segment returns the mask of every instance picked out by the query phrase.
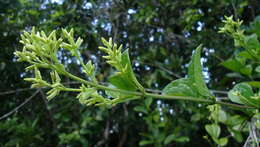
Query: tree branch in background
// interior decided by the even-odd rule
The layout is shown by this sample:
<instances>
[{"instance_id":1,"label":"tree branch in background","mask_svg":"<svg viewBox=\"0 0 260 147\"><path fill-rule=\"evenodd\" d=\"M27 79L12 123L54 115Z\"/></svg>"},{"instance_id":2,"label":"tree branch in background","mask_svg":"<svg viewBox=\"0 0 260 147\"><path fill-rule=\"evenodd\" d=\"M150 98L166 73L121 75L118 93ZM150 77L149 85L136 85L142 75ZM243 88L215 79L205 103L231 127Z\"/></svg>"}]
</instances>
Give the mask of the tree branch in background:
<instances>
[{"instance_id":1,"label":"tree branch in background","mask_svg":"<svg viewBox=\"0 0 260 147\"><path fill-rule=\"evenodd\" d=\"M39 93L40 89L38 89L38 90L31 95L31 96L18 106L11 111L7 113L0 117L0 120L2 120L8 117L19 110L19 109L29 102L31 100Z\"/></svg>"}]
</instances>

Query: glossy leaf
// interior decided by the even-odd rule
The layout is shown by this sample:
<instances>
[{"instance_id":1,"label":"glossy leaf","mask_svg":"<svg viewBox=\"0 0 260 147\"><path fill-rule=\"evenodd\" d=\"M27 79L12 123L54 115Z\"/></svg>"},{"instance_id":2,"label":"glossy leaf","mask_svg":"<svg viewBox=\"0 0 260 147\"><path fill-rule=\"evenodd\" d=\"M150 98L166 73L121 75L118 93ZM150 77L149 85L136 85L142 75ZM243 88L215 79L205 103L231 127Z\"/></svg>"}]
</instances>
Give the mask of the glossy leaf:
<instances>
[{"instance_id":1,"label":"glossy leaf","mask_svg":"<svg viewBox=\"0 0 260 147\"><path fill-rule=\"evenodd\" d=\"M259 97L258 99L253 98L254 94L252 88L249 84L245 83L242 83L235 85L233 89L232 90L228 92L228 96L231 100L232 101L236 103L250 105L248 106L260 107L260 101Z\"/></svg>"},{"instance_id":2,"label":"glossy leaf","mask_svg":"<svg viewBox=\"0 0 260 147\"><path fill-rule=\"evenodd\" d=\"M173 81L169 84L163 89L163 94L167 95L184 96L196 97L200 96L205 97L212 97L211 93L210 92L205 83L204 78L202 74L202 66L200 62L201 56L201 50L202 46L200 45L201 46L197 47L193 55L192 56L191 62L190 62L188 70L188 78L184 78Z\"/></svg>"},{"instance_id":3,"label":"glossy leaf","mask_svg":"<svg viewBox=\"0 0 260 147\"><path fill-rule=\"evenodd\" d=\"M191 84L189 83L189 79L183 78L181 79L180 79L173 81L169 84L163 89L163 94L167 95L182 96L186 96L197 97L198 95L198 94L195 90L190 87Z\"/></svg>"}]
</instances>

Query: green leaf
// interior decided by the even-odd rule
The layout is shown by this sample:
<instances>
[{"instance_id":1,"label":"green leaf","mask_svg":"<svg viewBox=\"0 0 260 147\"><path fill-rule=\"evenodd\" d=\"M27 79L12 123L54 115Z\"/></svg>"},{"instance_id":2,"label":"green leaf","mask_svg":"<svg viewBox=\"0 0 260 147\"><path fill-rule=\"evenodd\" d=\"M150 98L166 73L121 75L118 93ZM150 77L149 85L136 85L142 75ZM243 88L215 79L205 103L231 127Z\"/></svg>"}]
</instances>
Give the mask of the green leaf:
<instances>
[{"instance_id":1,"label":"green leaf","mask_svg":"<svg viewBox=\"0 0 260 147\"><path fill-rule=\"evenodd\" d=\"M195 52L192 56L191 62L190 62L188 70L188 78L183 78L173 81L169 84L163 89L163 94L167 95L180 96L185 96L196 97L200 96L205 97L212 97L211 93L210 92L205 83L202 73L202 66L200 62L200 55L202 46L200 44L200 46L196 48Z\"/></svg>"},{"instance_id":2,"label":"green leaf","mask_svg":"<svg viewBox=\"0 0 260 147\"><path fill-rule=\"evenodd\" d=\"M221 131L219 125L215 124L208 124L210 125L206 125L205 128L207 132L208 132L211 137L217 139L219 136Z\"/></svg>"},{"instance_id":3,"label":"green leaf","mask_svg":"<svg viewBox=\"0 0 260 147\"><path fill-rule=\"evenodd\" d=\"M233 129L232 128L228 128L228 129L232 136L236 141L241 142L243 141L243 138L241 132Z\"/></svg>"},{"instance_id":4,"label":"green leaf","mask_svg":"<svg viewBox=\"0 0 260 147\"><path fill-rule=\"evenodd\" d=\"M157 113L158 114L154 114L152 117L153 120L157 123L159 123L160 119L160 115Z\"/></svg>"},{"instance_id":5,"label":"green leaf","mask_svg":"<svg viewBox=\"0 0 260 147\"><path fill-rule=\"evenodd\" d=\"M108 90L105 91L106 95L107 95L113 98L118 98L122 96L122 93ZM116 87L110 84L107 86L110 88L114 88Z\"/></svg>"},{"instance_id":6,"label":"green leaf","mask_svg":"<svg viewBox=\"0 0 260 147\"><path fill-rule=\"evenodd\" d=\"M244 122L246 118L239 115L235 115L231 117L230 116L226 123L228 125L233 126L240 125Z\"/></svg>"},{"instance_id":7,"label":"green leaf","mask_svg":"<svg viewBox=\"0 0 260 147\"><path fill-rule=\"evenodd\" d=\"M136 78L132 69L132 68L128 52L128 50L127 50L123 52L122 57L122 66L127 68L126 69L124 72L118 72L114 75L109 78L109 82L116 87L121 89L134 91L135 90L138 88L142 88L141 84L138 82Z\"/></svg>"},{"instance_id":8,"label":"green leaf","mask_svg":"<svg viewBox=\"0 0 260 147\"><path fill-rule=\"evenodd\" d=\"M146 145L154 143L152 142L154 141L143 140L139 142L139 146L143 146Z\"/></svg>"},{"instance_id":9,"label":"green leaf","mask_svg":"<svg viewBox=\"0 0 260 147\"><path fill-rule=\"evenodd\" d=\"M260 29L259 31L260 25L260 16L256 16L258 17L255 17L254 21L250 23L250 32L255 32L259 38L260 36Z\"/></svg>"},{"instance_id":10,"label":"green leaf","mask_svg":"<svg viewBox=\"0 0 260 147\"><path fill-rule=\"evenodd\" d=\"M239 53L238 52L237 56L244 57L246 59L253 59L252 55L249 55L251 54L246 51L243 51Z\"/></svg>"},{"instance_id":11,"label":"green leaf","mask_svg":"<svg viewBox=\"0 0 260 147\"><path fill-rule=\"evenodd\" d=\"M190 84L188 79L184 78L183 78L173 81L166 86L163 90L163 94L167 95L178 96L186 96L197 97L198 95L198 94L195 90L190 87L191 84Z\"/></svg>"},{"instance_id":12,"label":"green leaf","mask_svg":"<svg viewBox=\"0 0 260 147\"><path fill-rule=\"evenodd\" d=\"M221 146L225 146L228 142L228 139L225 137L219 139L217 144Z\"/></svg>"},{"instance_id":13,"label":"green leaf","mask_svg":"<svg viewBox=\"0 0 260 147\"><path fill-rule=\"evenodd\" d=\"M133 91L135 91L137 89L134 84L128 76L127 74L123 73L116 73L116 74L109 77L109 82L116 87L120 89L128 90Z\"/></svg>"},{"instance_id":14,"label":"green leaf","mask_svg":"<svg viewBox=\"0 0 260 147\"><path fill-rule=\"evenodd\" d=\"M147 98L146 98L144 102L147 109L149 109L151 104L152 104L153 98L149 97Z\"/></svg>"},{"instance_id":15,"label":"green leaf","mask_svg":"<svg viewBox=\"0 0 260 147\"><path fill-rule=\"evenodd\" d=\"M260 82L258 81L251 81L249 82L245 82L248 84L253 87L260 88Z\"/></svg>"},{"instance_id":16,"label":"green leaf","mask_svg":"<svg viewBox=\"0 0 260 147\"><path fill-rule=\"evenodd\" d=\"M260 44L257 38L257 35L255 34L251 34L253 35L245 36L245 41L246 45L245 46L247 50L248 51L252 51L257 49L257 47L258 49Z\"/></svg>"},{"instance_id":17,"label":"green leaf","mask_svg":"<svg viewBox=\"0 0 260 147\"><path fill-rule=\"evenodd\" d=\"M255 69L256 72L260 73L260 66L257 66Z\"/></svg>"},{"instance_id":18,"label":"green leaf","mask_svg":"<svg viewBox=\"0 0 260 147\"><path fill-rule=\"evenodd\" d=\"M240 62L235 59L229 59L225 61L220 64L221 65L228 69L236 72L240 72L240 69L244 67L243 66Z\"/></svg>"},{"instance_id":19,"label":"green leaf","mask_svg":"<svg viewBox=\"0 0 260 147\"><path fill-rule=\"evenodd\" d=\"M148 113L147 109L145 107L141 106L137 106L133 108L135 109L134 110L138 112L142 112L146 114Z\"/></svg>"},{"instance_id":20,"label":"green leaf","mask_svg":"<svg viewBox=\"0 0 260 147\"><path fill-rule=\"evenodd\" d=\"M252 88L249 84L245 83L240 83L236 85L235 85L233 89L232 90L228 92L228 96L231 100L232 101L236 103L249 105L250 106L260 107L259 104L259 99L255 99L253 98L254 94Z\"/></svg>"},{"instance_id":21,"label":"green leaf","mask_svg":"<svg viewBox=\"0 0 260 147\"><path fill-rule=\"evenodd\" d=\"M228 96L231 100L232 101L237 103L244 104L241 100L241 96L246 97L244 98L248 98L252 96L253 96L253 92L251 86L245 83L242 83L235 85L233 89L232 90L228 92Z\"/></svg>"},{"instance_id":22,"label":"green leaf","mask_svg":"<svg viewBox=\"0 0 260 147\"><path fill-rule=\"evenodd\" d=\"M227 116L225 111L221 110L219 110L218 119L220 122L225 123L227 120Z\"/></svg>"},{"instance_id":23,"label":"green leaf","mask_svg":"<svg viewBox=\"0 0 260 147\"><path fill-rule=\"evenodd\" d=\"M190 139L189 138L185 136L183 136L176 138L175 141L178 142L188 142Z\"/></svg>"},{"instance_id":24,"label":"green leaf","mask_svg":"<svg viewBox=\"0 0 260 147\"><path fill-rule=\"evenodd\" d=\"M243 67L240 69L240 71L241 73L248 76L249 75L251 75L252 71L253 70L252 65L247 65Z\"/></svg>"},{"instance_id":25,"label":"green leaf","mask_svg":"<svg viewBox=\"0 0 260 147\"><path fill-rule=\"evenodd\" d=\"M210 114L209 119L211 120L215 120L213 121L219 122L226 123L227 119L227 115L225 111L222 110L220 105L218 104L213 104L215 105L211 105L207 106L207 107L211 113Z\"/></svg>"},{"instance_id":26,"label":"green leaf","mask_svg":"<svg viewBox=\"0 0 260 147\"><path fill-rule=\"evenodd\" d=\"M211 93L210 92L205 83L204 78L202 72L202 66L200 61L201 57L201 53L202 45L199 45L196 49L194 55L193 53L192 57L188 70L188 76L189 82L191 82L193 87L197 89L195 90L202 96L208 97L212 97Z\"/></svg>"},{"instance_id":27,"label":"green leaf","mask_svg":"<svg viewBox=\"0 0 260 147\"><path fill-rule=\"evenodd\" d=\"M245 57L236 55L236 56L233 58L241 64L241 65L245 66L246 64L246 58Z\"/></svg>"},{"instance_id":28,"label":"green leaf","mask_svg":"<svg viewBox=\"0 0 260 147\"><path fill-rule=\"evenodd\" d=\"M124 51L122 55L123 66L126 67L127 67L127 74L131 80L135 85L135 87L141 89L139 90L144 90L144 89L140 83L138 81L133 71L131 63L129 56L128 49Z\"/></svg>"},{"instance_id":29,"label":"green leaf","mask_svg":"<svg viewBox=\"0 0 260 147\"><path fill-rule=\"evenodd\" d=\"M174 134L170 134L172 135L167 136L165 140L164 141L165 146L166 145L170 143L176 139L176 136Z\"/></svg>"},{"instance_id":30,"label":"green leaf","mask_svg":"<svg viewBox=\"0 0 260 147\"><path fill-rule=\"evenodd\" d=\"M113 98L117 98L124 99L136 97L135 95L124 94L124 93L114 91L106 90L105 93L109 96ZM114 86L110 84L108 87L112 88L116 88Z\"/></svg>"}]
</instances>

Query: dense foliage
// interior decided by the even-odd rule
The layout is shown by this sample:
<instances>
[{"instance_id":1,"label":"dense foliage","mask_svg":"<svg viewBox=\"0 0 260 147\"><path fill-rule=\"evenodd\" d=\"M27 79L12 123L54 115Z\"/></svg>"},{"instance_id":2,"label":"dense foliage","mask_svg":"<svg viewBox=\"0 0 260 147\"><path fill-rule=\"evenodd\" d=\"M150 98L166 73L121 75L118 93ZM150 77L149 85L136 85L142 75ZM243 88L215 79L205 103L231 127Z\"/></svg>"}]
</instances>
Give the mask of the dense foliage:
<instances>
[{"instance_id":1,"label":"dense foliage","mask_svg":"<svg viewBox=\"0 0 260 147\"><path fill-rule=\"evenodd\" d=\"M1 8L1 44L2 48L1 61L1 88L3 97L1 111L4 115L0 119L1 145L6 146L68 145L73 146L135 146L142 145L167 146L215 145L240 146L244 144L248 146L257 145L259 122L259 61L259 16L258 1L208 1L202 2L196 1L89 1L57 1L58 3L47 1L1 1ZM33 65L26 68L35 72L23 72L26 65L16 62L17 58L12 55L15 49L20 61L26 61ZM107 38L112 37L114 42L124 45L119 47L111 41L101 40L101 36ZM34 77L25 79L34 83L32 88L22 81L23 77ZM87 105L97 104L111 108L95 107L87 107ZM189 63L192 50L202 43L192 55L191 63ZM37 26L37 30L45 30L38 33L34 30L30 31L33 26ZM235 40L217 33L221 27L220 32L228 35ZM224 15L233 15L237 21L233 21L232 16L224 19ZM156 98L175 99L181 99L180 101L172 100L161 100ZM25 48L21 51L22 45L17 43L20 39ZM241 22L238 18L244 20L245 26L241 26ZM30 32L20 36L24 29ZM56 98L47 103L47 99L51 99L56 96ZM38 70L45 67L51 70ZM130 48L123 52L121 48ZM204 53L200 59L201 49ZM103 54L107 63L101 58ZM54 28L58 31L50 33ZM76 96L83 105L79 104ZM107 96L115 99L103 98ZM129 63L131 58L133 66ZM190 100L198 102L181 101ZM103 47L99 47L103 41ZM162 94L158 90L163 89ZM75 92L81 92L78 96ZM204 67L200 64L201 59ZM59 28L69 28L63 30ZM109 64L115 68L110 68Z\"/></svg>"}]
</instances>

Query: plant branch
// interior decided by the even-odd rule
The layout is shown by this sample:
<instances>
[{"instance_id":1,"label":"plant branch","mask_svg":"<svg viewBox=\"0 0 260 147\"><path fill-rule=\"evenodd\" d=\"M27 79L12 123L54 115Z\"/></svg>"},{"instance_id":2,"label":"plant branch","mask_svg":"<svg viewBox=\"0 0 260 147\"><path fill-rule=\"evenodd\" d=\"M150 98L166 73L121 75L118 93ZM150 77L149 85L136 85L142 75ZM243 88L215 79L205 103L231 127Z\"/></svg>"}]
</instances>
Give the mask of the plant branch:
<instances>
[{"instance_id":1,"label":"plant branch","mask_svg":"<svg viewBox=\"0 0 260 147\"><path fill-rule=\"evenodd\" d=\"M254 109L256 108L252 107L236 104L224 102L216 101L210 99L198 98L191 97L177 96L164 95L160 94L149 93L147 92L145 93L133 91L124 90L116 88L107 87L103 85L98 84L88 81L87 81L76 76L66 71L64 71L64 74L68 76L70 78L77 81L81 82L81 83L95 87L99 89L111 91L118 92L131 95L149 97L163 99L174 99L179 100L194 101L208 103L213 103L228 106L234 108L245 108ZM78 90L72 89L74 90L72 91L80 91Z\"/></svg>"},{"instance_id":2,"label":"plant branch","mask_svg":"<svg viewBox=\"0 0 260 147\"><path fill-rule=\"evenodd\" d=\"M0 120L4 119L16 112L22 107L26 104L36 96L40 90L39 88L37 91L32 94L34 95L32 95L26 100L18 106L9 112L0 117Z\"/></svg>"}]
</instances>

